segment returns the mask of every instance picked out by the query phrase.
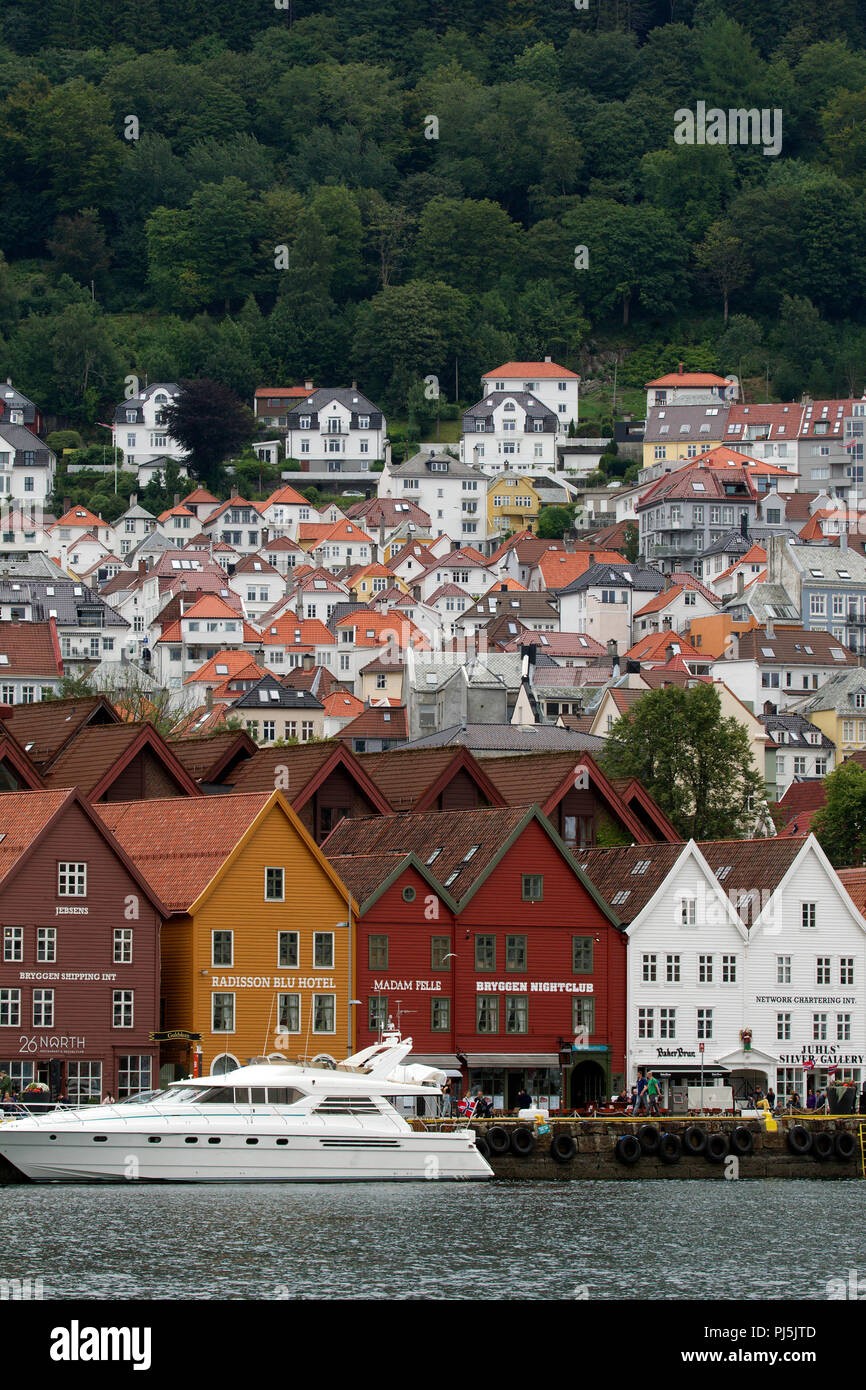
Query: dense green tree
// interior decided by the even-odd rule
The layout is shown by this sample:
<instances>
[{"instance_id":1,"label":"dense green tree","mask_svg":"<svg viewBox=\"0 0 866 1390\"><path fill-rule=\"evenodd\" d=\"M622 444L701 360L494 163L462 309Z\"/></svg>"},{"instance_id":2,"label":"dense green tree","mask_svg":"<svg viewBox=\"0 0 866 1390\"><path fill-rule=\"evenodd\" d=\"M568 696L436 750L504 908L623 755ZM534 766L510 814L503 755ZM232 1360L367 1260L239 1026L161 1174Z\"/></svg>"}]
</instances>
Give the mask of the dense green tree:
<instances>
[{"instance_id":1,"label":"dense green tree","mask_svg":"<svg viewBox=\"0 0 866 1390\"><path fill-rule=\"evenodd\" d=\"M536 533L540 538L561 539L565 532L573 525L573 509L568 507L552 505L541 508L538 517Z\"/></svg>"},{"instance_id":2,"label":"dense green tree","mask_svg":"<svg viewBox=\"0 0 866 1390\"><path fill-rule=\"evenodd\" d=\"M866 862L866 768L849 759L834 770L824 781L826 803L812 818L811 828L834 867L859 866Z\"/></svg>"},{"instance_id":3,"label":"dense green tree","mask_svg":"<svg viewBox=\"0 0 866 1390\"><path fill-rule=\"evenodd\" d=\"M723 324L728 325L730 295L742 287L748 277L749 265L742 241L731 223L721 220L710 224L702 242L695 249L695 259L700 275L723 300Z\"/></svg>"},{"instance_id":4,"label":"dense green tree","mask_svg":"<svg viewBox=\"0 0 866 1390\"><path fill-rule=\"evenodd\" d=\"M481 291L491 288L498 280L514 272L518 267L521 241L520 230L498 203L488 199L483 200L434 198L427 205L421 217L415 247L416 273L420 278L445 281L466 292Z\"/></svg>"},{"instance_id":5,"label":"dense green tree","mask_svg":"<svg viewBox=\"0 0 866 1390\"><path fill-rule=\"evenodd\" d=\"M699 683L690 688L671 686L648 692L608 731L602 763L607 774L617 778L634 776L648 789L684 839L718 839L749 835L755 823L754 799L762 793L763 780L753 765L746 728L735 719L722 717L719 695L712 685Z\"/></svg>"},{"instance_id":6,"label":"dense green tree","mask_svg":"<svg viewBox=\"0 0 866 1390\"><path fill-rule=\"evenodd\" d=\"M454 364L467 341L469 330L469 303L461 293L444 282L413 280L401 286L390 286L358 308L352 347L353 358L367 385L366 389L373 394L387 390L397 363L405 371L421 377L434 374L443 382L453 376Z\"/></svg>"}]
</instances>

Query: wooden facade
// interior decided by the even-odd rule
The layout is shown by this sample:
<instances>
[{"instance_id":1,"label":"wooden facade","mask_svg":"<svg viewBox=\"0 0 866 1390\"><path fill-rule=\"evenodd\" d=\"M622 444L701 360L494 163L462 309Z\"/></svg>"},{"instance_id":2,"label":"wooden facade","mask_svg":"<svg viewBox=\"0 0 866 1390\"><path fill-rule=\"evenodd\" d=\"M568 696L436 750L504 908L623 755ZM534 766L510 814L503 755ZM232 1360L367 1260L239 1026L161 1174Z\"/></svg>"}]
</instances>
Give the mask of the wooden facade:
<instances>
[{"instance_id":1,"label":"wooden facade","mask_svg":"<svg viewBox=\"0 0 866 1390\"><path fill-rule=\"evenodd\" d=\"M150 1087L156 1080L157 1045L150 1036L158 1027L160 902L78 792L45 791L0 795L0 832L13 836L17 827L32 825L37 833L0 881L0 920L3 930L3 958L0 964L0 1064L20 1086L39 1080L50 1086L52 1097L67 1094L72 1102L98 1100L108 1093L118 1098ZM60 866L83 865L73 884ZM61 891L71 885L78 890L73 896Z\"/></svg>"}]
</instances>

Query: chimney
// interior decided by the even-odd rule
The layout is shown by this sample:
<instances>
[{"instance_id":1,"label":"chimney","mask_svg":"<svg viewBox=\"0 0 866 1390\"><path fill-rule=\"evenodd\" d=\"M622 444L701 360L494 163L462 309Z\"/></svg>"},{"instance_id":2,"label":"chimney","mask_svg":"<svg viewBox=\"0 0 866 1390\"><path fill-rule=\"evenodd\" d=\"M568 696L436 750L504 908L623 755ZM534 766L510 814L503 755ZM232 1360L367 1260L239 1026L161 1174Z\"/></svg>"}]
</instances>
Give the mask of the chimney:
<instances>
[{"instance_id":1,"label":"chimney","mask_svg":"<svg viewBox=\"0 0 866 1390\"><path fill-rule=\"evenodd\" d=\"M238 489L237 485L232 485L231 490L231 497L232 499L236 498L239 494L238 493Z\"/></svg>"},{"instance_id":2,"label":"chimney","mask_svg":"<svg viewBox=\"0 0 866 1390\"><path fill-rule=\"evenodd\" d=\"M736 582L737 586L736 593L737 599L742 598L744 591L744 577L742 569L738 569L736 576Z\"/></svg>"},{"instance_id":3,"label":"chimney","mask_svg":"<svg viewBox=\"0 0 866 1390\"><path fill-rule=\"evenodd\" d=\"M595 553L590 551L589 558L589 565L593 565L595 562Z\"/></svg>"},{"instance_id":4,"label":"chimney","mask_svg":"<svg viewBox=\"0 0 866 1390\"><path fill-rule=\"evenodd\" d=\"M63 510L64 514L71 510L72 505L71 498L67 496L68 497L64 497L63 504Z\"/></svg>"},{"instance_id":5,"label":"chimney","mask_svg":"<svg viewBox=\"0 0 866 1390\"><path fill-rule=\"evenodd\" d=\"M544 359L545 363L550 363L553 361L552 360L551 356L545 356Z\"/></svg>"},{"instance_id":6,"label":"chimney","mask_svg":"<svg viewBox=\"0 0 866 1390\"><path fill-rule=\"evenodd\" d=\"M180 495L178 491L174 495L174 500L173 504L175 508L180 505Z\"/></svg>"},{"instance_id":7,"label":"chimney","mask_svg":"<svg viewBox=\"0 0 866 1390\"><path fill-rule=\"evenodd\" d=\"M501 592L502 591L507 591L507 583L501 583L499 587Z\"/></svg>"},{"instance_id":8,"label":"chimney","mask_svg":"<svg viewBox=\"0 0 866 1390\"><path fill-rule=\"evenodd\" d=\"M133 507L137 505L137 492L131 492L129 498L129 507Z\"/></svg>"},{"instance_id":9,"label":"chimney","mask_svg":"<svg viewBox=\"0 0 866 1390\"><path fill-rule=\"evenodd\" d=\"M314 656L310 653L304 653L302 659L302 669L305 671L309 671L313 669L314 663Z\"/></svg>"},{"instance_id":10,"label":"chimney","mask_svg":"<svg viewBox=\"0 0 866 1390\"><path fill-rule=\"evenodd\" d=\"M308 391L312 392L314 388L312 380L304 380L304 389Z\"/></svg>"},{"instance_id":11,"label":"chimney","mask_svg":"<svg viewBox=\"0 0 866 1390\"><path fill-rule=\"evenodd\" d=\"M211 710L213 707L213 691L211 687L207 687L205 694L205 705L207 710Z\"/></svg>"},{"instance_id":12,"label":"chimney","mask_svg":"<svg viewBox=\"0 0 866 1390\"><path fill-rule=\"evenodd\" d=\"M353 380L351 384L351 389L353 390L357 390L357 381Z\"/></svg>"},{"instance_id":13,"label":"chimney","mask_svg":"<svg viewBox=\"0 0 866 1390\"><path fill-rule=\"evenodd\" d=\"M844 527L840 531L840 551L847 551L848 547L847 523L847 515Z\"/></svg>"},{"instance_id":14,"label":"chimney","mask_svg":"<svg viewBox=\"0 0 866 1390\"><path fill-rule=\"evenodd\" d=\"M684 364L681 360L678 364L678 374L684 374Z\"/></svg>"},{"instance_id":15,"label":"chimney","mask_svg":"<svg viewBox=\"0 0 866 1390\"><path fill-rule=\"evenodd\" d=\"M146 564L144 560L138 560L138 572L139 576L143 576L146 572Z\"/></svg>"},{"instance_id":16,"label":"chimney","mask_svg":"<svg viewBox=\"0 0 866 1390\"><path fill-rule=\"evenodd\" d=\"M765 624L766 637L769 639L774 639L774 620L771 618L767 618Z\"/></svg>"},{"instance_id":17,"label":"chimney","mask_svg":"<svg viewBox=\"0 0 866 1390\"><path fill-rule=\"evenodd\" d=\"M742 512L740 519L740 530L743 541L749 542L748 517L747 512Z\"/></svg>"},{"instance_id":18,"label":"chimney","mask_svg":"<svg viewBox=\"0 0 866 1390\"><path fill-rule=\"evenodd\" d=\"M674 649L672 644L668 644L665 649L665 657L667 662L669 662L673 659L674 653Z\"/></svg>"},{"instance_id":19,"label":"chimney","mask_svg":"<svg viewBox=\"0 0 866 1390\"><path fill-rule=\"evenodd\" d=\"M611 639L607 641L607 653L608 657L611 661L616 662L618 655L618 645L615 639Z\"/></svg>"}]
</instances>

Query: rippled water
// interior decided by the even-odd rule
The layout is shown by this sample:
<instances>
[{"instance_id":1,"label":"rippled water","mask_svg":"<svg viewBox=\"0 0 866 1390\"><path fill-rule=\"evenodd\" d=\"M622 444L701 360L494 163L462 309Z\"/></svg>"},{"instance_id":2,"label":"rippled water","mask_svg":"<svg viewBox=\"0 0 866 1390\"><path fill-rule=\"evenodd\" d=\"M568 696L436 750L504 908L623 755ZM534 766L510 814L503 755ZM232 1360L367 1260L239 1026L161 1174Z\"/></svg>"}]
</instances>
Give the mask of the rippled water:
<instances>
[{"instance_id":1,"label":"rippled water","mask_svg":"<svg viewBox=\"0 0 866 1390\"><path fill-rule=\"evenodd\" d=\"M382 1184L333 1186L6 1187L2 1194L4 1234L0 1278L42 1278L45 1299L270 1299L274 1298L569 1299L689 1298L824 1299L827 1279L866 1269L863 1203L866 1187L857 1181L725 1181L705 1181L506 1183L460 1186Z\"/></svg>"}]
</instances>

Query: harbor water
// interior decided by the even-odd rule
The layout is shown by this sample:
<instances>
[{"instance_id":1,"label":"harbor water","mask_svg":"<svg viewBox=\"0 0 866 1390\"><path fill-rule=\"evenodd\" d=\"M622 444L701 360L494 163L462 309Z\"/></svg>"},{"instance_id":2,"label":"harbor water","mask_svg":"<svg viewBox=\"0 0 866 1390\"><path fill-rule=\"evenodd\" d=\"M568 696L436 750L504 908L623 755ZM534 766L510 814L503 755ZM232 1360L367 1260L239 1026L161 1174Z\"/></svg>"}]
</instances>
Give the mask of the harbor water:
<instances>
[{"instance_id":1,"label":"harbor water","mask_svg":"<svg viewBox=\"0 0 866 1390\"><path fill-rule=\"evenodd\" d=\"M0 1280L41 1280L45 1300L239 1300L400 1298L444 1300L827 1299L828 1281L848 1278L853 1269L866 1281L866 1238L862 1216L866 1184L791 1180L726 1181L720 1173L719 1181L547 1183L300 1185L6 1187L3 1193L4 1233Z\"/></svg>"}]
</instances>

